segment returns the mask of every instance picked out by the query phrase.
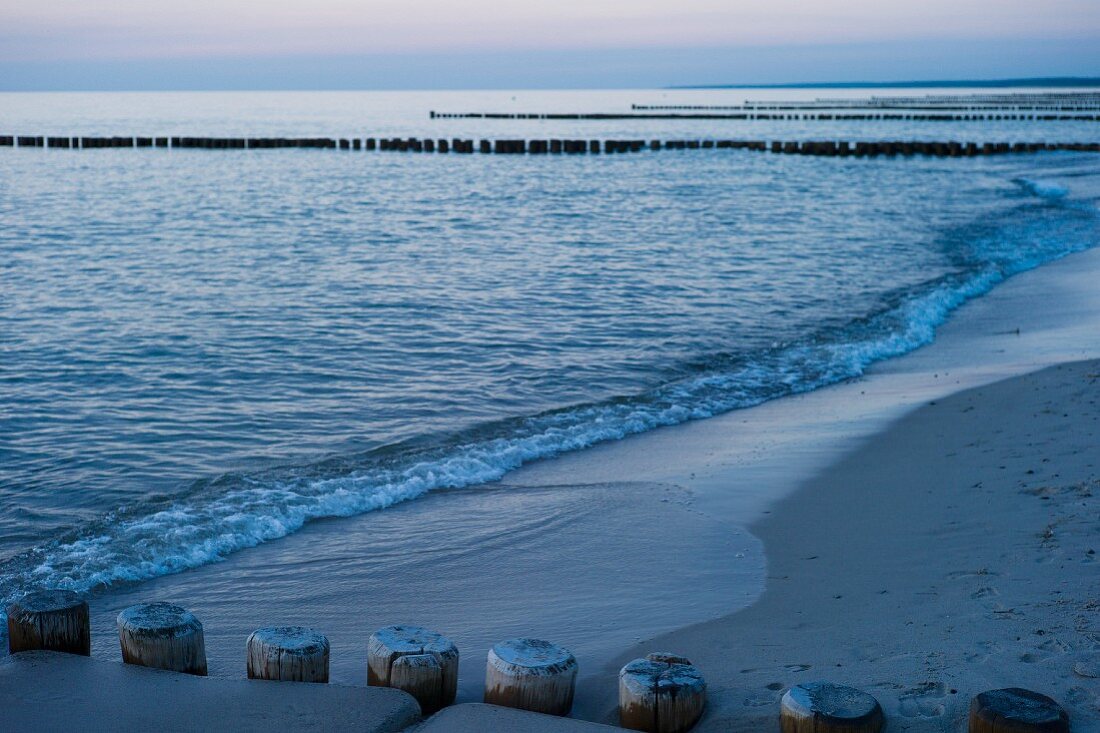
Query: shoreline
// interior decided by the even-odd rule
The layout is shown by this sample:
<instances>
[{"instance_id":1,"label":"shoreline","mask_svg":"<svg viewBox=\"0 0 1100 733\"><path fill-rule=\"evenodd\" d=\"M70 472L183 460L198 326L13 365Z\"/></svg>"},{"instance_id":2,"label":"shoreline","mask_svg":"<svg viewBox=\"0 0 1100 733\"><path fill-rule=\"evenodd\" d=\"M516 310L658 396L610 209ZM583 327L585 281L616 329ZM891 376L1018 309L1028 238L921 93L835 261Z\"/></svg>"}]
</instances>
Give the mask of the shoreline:
<instances>
[{"instance_id":1,"label":"shoreline","mask_svg":"<svg viewBox=\"0 0 1100 733\"><path fill-rule=\"evenodd\" d=\"M1100 272L1100 251L1093 249L1013 277L987 295L963 305L938 331L936 342L904 356L875 364L864 377L703 421L654 432L526 467L508 477L516 485L537 485L570 477L599 480L613 474L627 481L641 476L690 489L694 507L712 516L737 517L750 533L764 541L770 579L773 567L772 548L781 538L760 535L756 528L778 519L791 508L792 497L812 494L814 486L838 464L866 451L866 446L888 434L930 402L957 399L959 395L1030 375L1055 366L1100 358L1100 340L1097 335L1100 298L1092 286ZM659 636L647 644L633 646L606 664L594 680L603 687L578 695L577 716L612 723L614 702L614 673L623 662L659 647L685 654L707 671L705 664L677 645L680 633L690 634L691 627ZM724 634L722 622L753 613L760 600L744 610L735 610L713 623L711 642ZM902 730L941 730L921 725L944 722L918 718Z\"/></svg>"},{"instance_id":2,"label":"shoreline","mask_svg":"<svg viewBox=\"0 0 1100 733\"><path fill-rule=\"evenodd\" d=\"M696 730L747 732L772 729L782 693L789 685L823 679L862 688L880 700L892 731L964 731L970 697L986 689L1019 685L1052 696L1068 710L1075 733L1100 732L1100 598L1097 520L1100 510L1100 363L1098 359L1056 365L928 402L862 443L749 526L768 549L768 585L761 598L741 611L642 640L579 678L574 717L615 724L617 668L630 659L660 648L690 657L708 680L708 708ZM337 728L381 714L370 703L342 704L352 690L342 685L277 685L281 708L263 707L275 687L269 683L196 678L63 655L57 661L20 655L0 664L0 675L11 675L10 702L25 724L38 718L23 695L44 680L60 680L47 695L50 721L67 725L92 712L102 713L103 700L120 699L141 690L235 726L229 706L264 711L265 719L238 718L240 725L280 725L280 715L320 714ZM425 729L482 730L496 709L461 704ZM515 730L580 730L574 720L516 717ZM173 721L172 729L197 728L191 711ZM158 707L146 705L130 717L154 715Z\"/></svg>"}]
</instances>

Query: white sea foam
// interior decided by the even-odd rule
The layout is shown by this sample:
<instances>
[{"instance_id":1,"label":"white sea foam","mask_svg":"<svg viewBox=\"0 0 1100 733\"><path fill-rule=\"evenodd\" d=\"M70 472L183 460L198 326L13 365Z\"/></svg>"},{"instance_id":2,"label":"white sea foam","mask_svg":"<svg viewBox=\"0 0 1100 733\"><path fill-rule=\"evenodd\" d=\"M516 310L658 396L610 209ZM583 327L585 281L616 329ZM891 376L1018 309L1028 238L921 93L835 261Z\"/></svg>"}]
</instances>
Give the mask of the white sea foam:
<instances>
[{"instance_id":1,"label":"white sea foam","mask_svg":"<svg viewBox=\"0 0 1100 733\"><path fill-rule=\"evenodd\" d=\"M1021 186L1027 192L1038 197L1052 200L1065 198L1069 193L1068 188L1053 182L1040 180L1033 180L1025 178L1017 178L1014 182Z\"/></svg>"}]
</instances>

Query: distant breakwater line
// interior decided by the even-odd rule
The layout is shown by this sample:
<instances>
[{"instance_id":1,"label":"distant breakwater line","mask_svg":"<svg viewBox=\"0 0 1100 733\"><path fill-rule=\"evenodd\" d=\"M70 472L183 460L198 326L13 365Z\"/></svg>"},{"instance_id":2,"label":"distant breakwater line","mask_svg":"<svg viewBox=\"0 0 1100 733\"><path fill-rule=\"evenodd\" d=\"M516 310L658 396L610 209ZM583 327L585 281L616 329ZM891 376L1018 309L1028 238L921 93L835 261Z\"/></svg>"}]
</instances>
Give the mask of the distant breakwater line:
<instances>
[{"instance_id":1,"label":"distant breakwater line","mask_svg":"<svg viewBox=\"0 0 1100 733\"><path fill-rule=\"evenodd\" d=\"M12 136L0 136L0 147L81 150L108 148L136 148L238 150L294 148L353 151L381 151L425 153L555 155L638 153L644 151L714 149L738 149L772 153L840 157L913 156L964 157L1056 151L1100 152L1100 142L1089 143L916 141L773 141L716 139L657 140L498 139L492 140L414 138L268 138L184 137L84 137Z\"/></svg>"},{"instance_id":2,"label":"distant breakwater line","mask_svg":"<svg viewBox=\"0 0 1100 733\"><path fill-rule=\"evenodd\" d=\"M689 107L657 107L636 106L634 113L554 113L430 112L430 119L497 119L520 120L727 120L864 121L871 120L894 121L1038 121L1100 121L1100 114L1043 114L1011 112L988 113L924 112L908 113L886 112L767 112L751 111L729 112L715 111L723 108Z\"/></svg>"}]
</instances>

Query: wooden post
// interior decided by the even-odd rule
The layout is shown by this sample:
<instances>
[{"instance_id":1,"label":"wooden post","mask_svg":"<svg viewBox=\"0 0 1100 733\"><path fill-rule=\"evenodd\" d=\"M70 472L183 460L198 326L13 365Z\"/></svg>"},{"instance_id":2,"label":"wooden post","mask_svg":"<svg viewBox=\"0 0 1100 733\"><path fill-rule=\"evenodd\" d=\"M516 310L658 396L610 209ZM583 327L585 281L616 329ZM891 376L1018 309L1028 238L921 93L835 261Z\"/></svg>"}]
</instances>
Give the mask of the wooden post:
<instances>
[{"instance_id":1,"label":"wooden post","mask_svg":"<svg viewBox=\"0 0 1100 733\"><path fill-rule=\"evenodd\" d=\"M208 673L202 624L191 612L169 603L158 602L139 604L128 608L121 612L117 619L122 656L125 663L204 676Z\"/></svg>"},{"instance_id":2,"label":"wooden post","mask_svg":"<svg viewBox=\"0 0 1100 733\"><path fill-rule=\"evenodd\" d=\"M429 715L453 703L457 692L459 653L453 642L435 632L419 626L388 626L372 634L368 642L368 662L367 679L368 685L393 687L407 692L417 699L424 715Z\"/></svg>"},{"instance_id":3,"label":"wooden post","mask_svg":"<svg viewBox=\"0 0 1100 733\"><path fill-rule=\"evenodd\" d=\"M1069 733L1069 715L1056 701L1042 694L1019 688L1008 688L983 692L973 698L969 715L969 733Z\"/></svg>"},{"instance_id":4,"label":"wooden post","mask_svg":"<svg viewBox=\"0 0 1100 733\"><path fill-rule=\"evenodd\" d=\"M786 692L781 701L780 725L781 733L877 733L884 726L884 715L878 702L872 696L854 688L823 682L813 682L797 685Z\"/></svg>"},{"instance_id":5,"label":"wooden post","mask_svg":"<svg viewBox=\"0 0 1100 733\"><path fill-rule=\"evenodd\" d=\"M90 656L90 626L88 605L75 592L66 590L44 590L30 593L7 607L8 646L10 653L32 650L48 650Z\"/></svg>"},{"instance_id":6,"label":"wooden post","mask_svg":"<svg viewBox=\"0 0 1100 733\"><path fill-rule=\"evenodd\" d=\"M705 706L706 684L698 670L685 658L666 653L653 653L642 659L636 659L622 668L619 677L619 707L620 725L625 728L653 733L683 733L689 730L698 722Z\"/></svg>"},{"instance_id":7,"label":"wooden post","mask_svg":"<svg viewBox=\"0 0 1100 733\"><path fill-rule=\"evenodd\" d=\"M547 714L565 716L571 711L578 667L574 656L567 650L546 641L528 638L517 638L495 644L488 653L484 702Z\"/></svg>"},{"instance_id":8,"label":"wooden post","mask_svg":"<svg viewBox=\"0 0 1100 733\"><path fill-rule=\"evenodd\" d=\"M325 636L311 629L299 626L265 627L257 630L249 636L246 645L247 673L248 679L324 683L329 681L330 644Z\"/></svg>"}]
</instances>

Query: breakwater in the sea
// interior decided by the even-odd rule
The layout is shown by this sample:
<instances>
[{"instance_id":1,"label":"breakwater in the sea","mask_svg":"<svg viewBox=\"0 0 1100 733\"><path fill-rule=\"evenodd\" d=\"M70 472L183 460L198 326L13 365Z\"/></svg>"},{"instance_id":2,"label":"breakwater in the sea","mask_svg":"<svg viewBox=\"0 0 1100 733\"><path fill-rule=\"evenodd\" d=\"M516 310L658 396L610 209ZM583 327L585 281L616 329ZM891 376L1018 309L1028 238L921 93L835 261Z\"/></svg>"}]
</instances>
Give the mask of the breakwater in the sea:
<instances>
[{"instance_id":1,"label":"breakwater in the sea","mask_svg":"<svg viewBox=\"0 0 1100 733\"><path fill-rule=\"evenodd\" d=\"M711 139L648 140L642 139L482 139L398 137L375 138L283 137L159 137L125 136L97 137L17 136L0 136L0 147L79 150L111 148L140 148L230 150L278 149L292 148L330 150L474 154L610 154L666 150L735 149L788 154L847 157L906 156L967 157L1052 151L1100 152L1100 142L980 142L911 140L907 141L866 141L822 140L800 141Z\"/></svg>"},{"instance_id":2,"label":"breakwater in the sea","mask_svg":"<svg viewBox=\"0 0 1100 733\"><path fill-rule=\"evenodd\" d=\"M797 112L754 111L724 112L714 108L681 108L677 111L655 107L638 106L630 113L557 113L430 112L431 119L499 119L522 120L758 120L765 121L786 120L839 121L898 120L927 122L946 121L1099 121L1100 114L1033 113L974 111L962 112L888 112L830 111L826 112L806 111L813 108L793 108L801 110Z\"/></svg>"}]
</instances>

